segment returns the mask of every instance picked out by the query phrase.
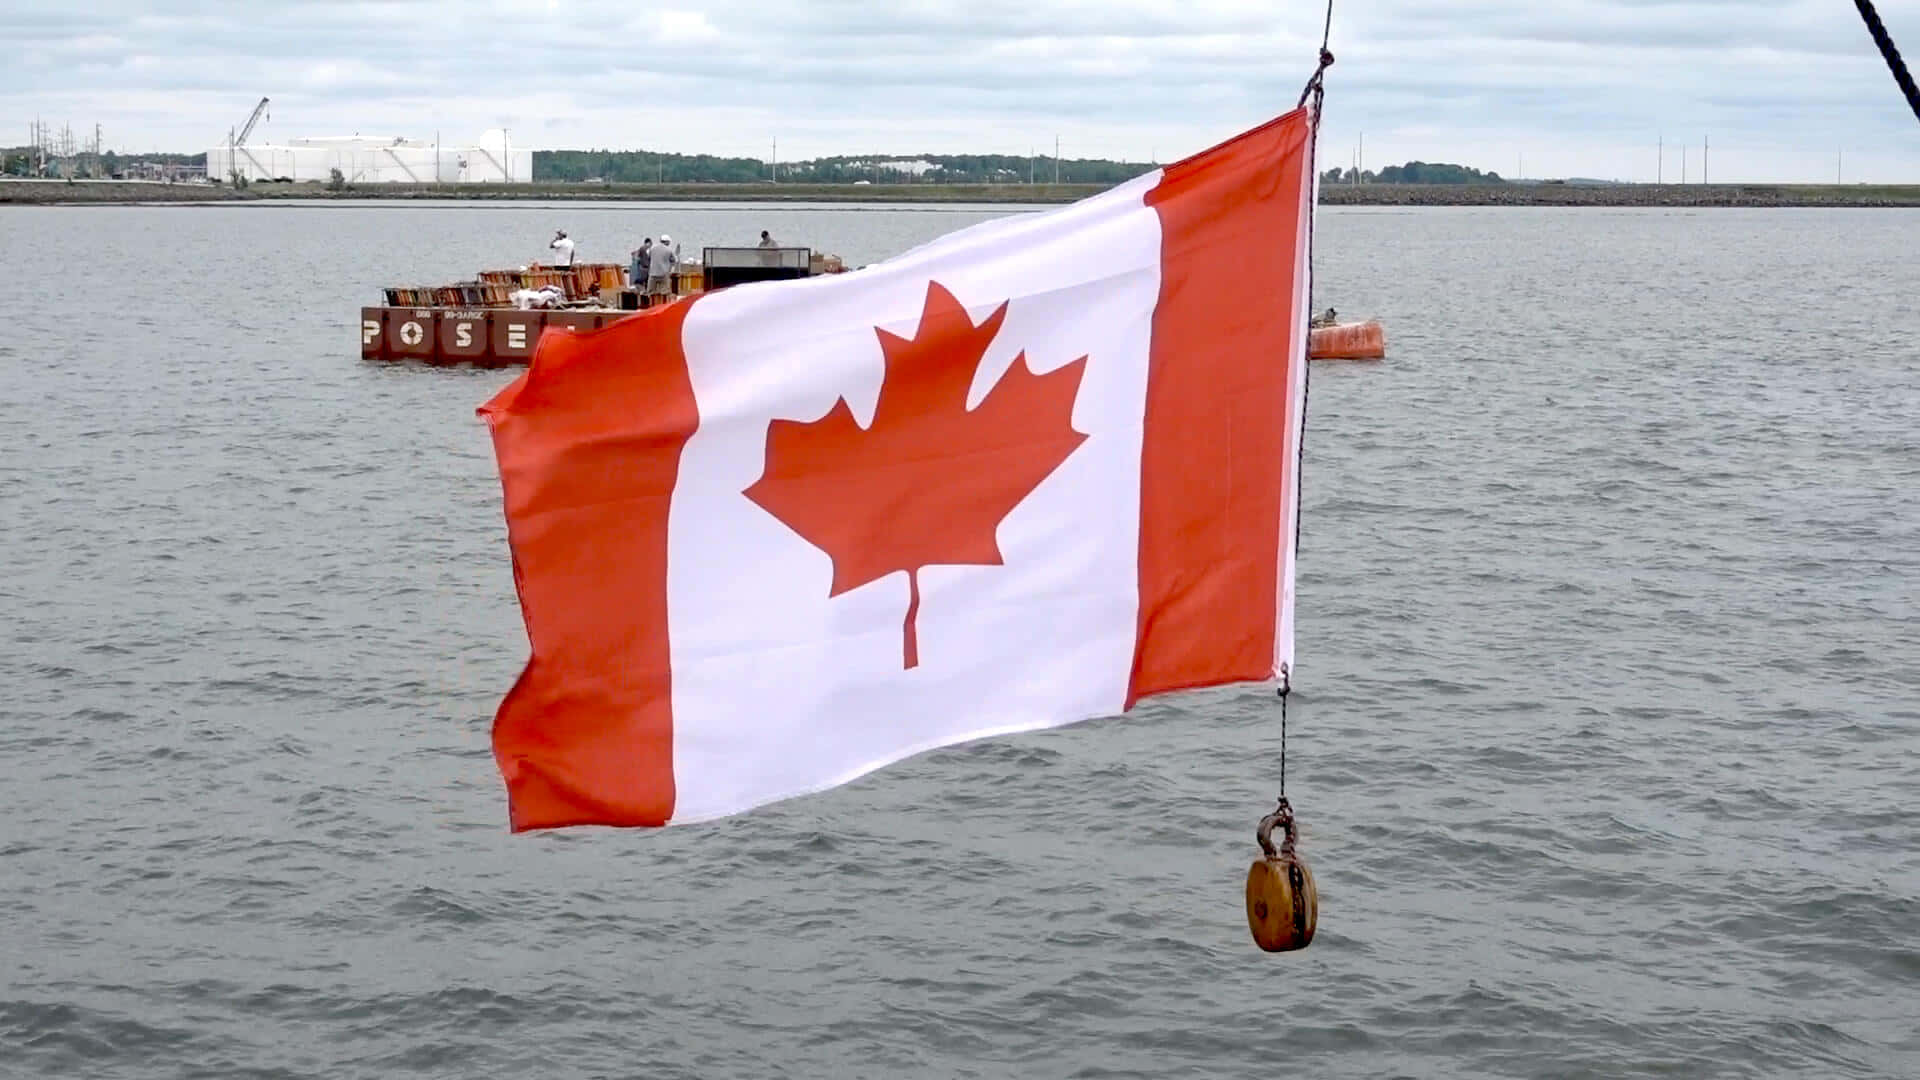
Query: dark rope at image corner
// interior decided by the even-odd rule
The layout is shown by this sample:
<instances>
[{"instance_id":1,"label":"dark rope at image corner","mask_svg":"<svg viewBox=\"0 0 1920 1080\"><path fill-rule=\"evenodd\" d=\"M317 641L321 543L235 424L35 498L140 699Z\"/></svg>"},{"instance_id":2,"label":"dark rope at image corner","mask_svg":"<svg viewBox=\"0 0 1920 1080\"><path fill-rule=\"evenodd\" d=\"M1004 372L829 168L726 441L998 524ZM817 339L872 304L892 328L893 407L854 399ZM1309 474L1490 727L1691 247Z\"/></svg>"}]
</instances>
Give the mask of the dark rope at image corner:
<instances>
[{"instance_id":1,"label":"dark rope at image corner","mask_svg":"<svg viewBox=\"0 0 1920 1080\"><path fill-rule=\"evenodd\" d=\"M1856 5L1871 35L1916 117L1920 120L1920 93L1900 54L1870 0L1855 0Z\"/></svg>"}]
</instances>

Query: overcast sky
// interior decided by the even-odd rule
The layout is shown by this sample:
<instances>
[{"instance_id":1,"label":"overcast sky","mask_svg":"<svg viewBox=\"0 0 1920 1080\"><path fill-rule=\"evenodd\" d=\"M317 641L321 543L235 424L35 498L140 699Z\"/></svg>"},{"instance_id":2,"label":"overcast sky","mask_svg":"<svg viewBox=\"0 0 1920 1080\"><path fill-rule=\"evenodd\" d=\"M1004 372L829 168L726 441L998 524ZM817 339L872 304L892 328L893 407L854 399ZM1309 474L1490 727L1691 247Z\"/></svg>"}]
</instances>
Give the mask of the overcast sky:
<instances>
[{"instance_id":1,"label":"overcast sky","mask_svg":"<svg viewBox=\"0 0 1920 1080\"><path fill-rule=\"evenodd\" d=\"M1269 0L642 0L619 4L540 0L188 3L161 0L5 1L0 10L0 145L25 143L34 118L88 132L99 123L108 149L199 151L218 142L266 95L273 103L253 141L362 132L461 142L504 125L518 147L650 149L767 157L776 138L782 160L837 153L1050 152L1057 134L1063 156L1171 161L1291 107L1313 63L1324 8ZM1698 179L1702 138L1711 139L1710 180L1832 181L1840 156L1846 181L1920 182L1920 129L1847 0L1338 0L1321 163L1347 166L1363 135L1368 168L1416 159L1455 161L1510 175L1654 179L1657 139L1666 136L1665 177ZM1877 0L1895 41L1920 58L1920 0Z\"/></svg>"}]
</instances>

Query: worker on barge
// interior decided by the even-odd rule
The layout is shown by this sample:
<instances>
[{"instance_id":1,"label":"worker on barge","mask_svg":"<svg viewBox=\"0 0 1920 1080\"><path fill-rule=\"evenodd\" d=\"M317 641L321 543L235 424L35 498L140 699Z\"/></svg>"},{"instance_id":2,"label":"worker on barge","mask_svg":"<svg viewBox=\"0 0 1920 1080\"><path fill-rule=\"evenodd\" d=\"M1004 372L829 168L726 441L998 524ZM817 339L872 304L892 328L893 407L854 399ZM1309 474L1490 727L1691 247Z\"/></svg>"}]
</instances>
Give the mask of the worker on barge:
<instances>
[{"instance_id":1,"label":"worker on barge","mask_svg":"<svg viewBox=\"0 0 1920 1080\"><path fill-rule=\"evenodd\" d=\"M653 238L649 237L631 254L628 277L635 291L643 292L650 272L651 252L653 245Z\"/></svg>"},{"instance_id":2,"label":"worker on barge","mask_svg":"<svg viewBox=\"0 0 1920 1080\"><path fill-rule=\"evenodd\" d=\"M651 250L646 292L649 306L666 302L673 296L672 277L678 262L678 252L670 237L665 233Z\"/></svg>"}]
</instances>

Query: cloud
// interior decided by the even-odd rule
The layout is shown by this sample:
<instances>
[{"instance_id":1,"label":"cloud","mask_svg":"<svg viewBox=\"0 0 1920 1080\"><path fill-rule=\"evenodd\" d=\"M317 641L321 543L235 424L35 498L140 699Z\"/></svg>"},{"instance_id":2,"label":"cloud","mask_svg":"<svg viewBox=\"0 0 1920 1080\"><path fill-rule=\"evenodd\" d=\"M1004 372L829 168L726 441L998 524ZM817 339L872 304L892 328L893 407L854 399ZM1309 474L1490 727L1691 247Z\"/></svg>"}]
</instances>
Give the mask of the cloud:
<instances>
[{"instance_id":1,"label":"cloud","mask_svg":"<svg viewBox=\"0 0 1920 1080\"><path fill-rule=\"evenodd\" d=\"M976 0L966 3L919 0L713 0L667 7L516 0L245 4L102 0L83 11L35 0L0 11L11 62L0 70L0 110L24 131L30 119L104 128L108 145L199 149L214 144L265 95L274 104L256 139L362 131L456 138L506 123L540 144L762 155L777 136L783 159L833 153L1046 152L1057 134L1067 155L1170 160L1292 106L1318 46L1321 12L1246 0ZM1555 0L1379 1L1336 8L1322 159L1345 165L1363 137L1370 166L1424 157L1511 172L1524 155L1528 173L1652 178L1657 140L1712 141L1723 179L1825 179L1835 152L1845 151L1856 179L1920 180L1920 138L1853 10L1830 0ZM1920 43L1920 0L1879 0L1894 37Z\"/></svg>"},{"instance_id":2,"label":"cloud","mask_svg":"<svg viewBox=\"0 0 1920 1080\"><path fill-rule=\"evenodd\" d=\"M673 46L722 43L724 39L720 31L711 24L703 12L666 9L648 14L652 24L650 39L664 46Z\"/></svg>"}]
</instances>

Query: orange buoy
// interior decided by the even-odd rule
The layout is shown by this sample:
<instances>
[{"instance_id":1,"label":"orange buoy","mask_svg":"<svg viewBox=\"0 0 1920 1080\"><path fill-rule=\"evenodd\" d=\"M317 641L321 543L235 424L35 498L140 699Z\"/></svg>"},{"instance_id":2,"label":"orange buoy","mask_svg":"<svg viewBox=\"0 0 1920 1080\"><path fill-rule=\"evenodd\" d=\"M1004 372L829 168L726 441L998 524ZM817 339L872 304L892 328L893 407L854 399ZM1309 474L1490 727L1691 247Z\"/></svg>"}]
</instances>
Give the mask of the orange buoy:
<instances>
[{"instance_id":1,"label":"orange buoy","mask_svg":"<svg viewBox=\"0 0 1920 1080\"><path fill-rule=\"evenodd\" d=\"M1339 359L1352 360L1385 358L1385 337L1383 325L1376 318L1361 322L1337 324L1312 328L1310 332L1309 359Z\"/></svg>"}]
</instances>

